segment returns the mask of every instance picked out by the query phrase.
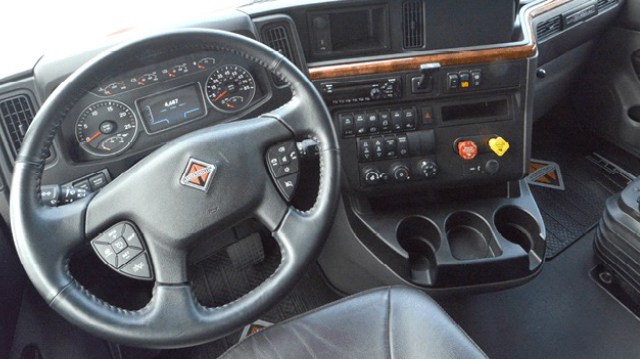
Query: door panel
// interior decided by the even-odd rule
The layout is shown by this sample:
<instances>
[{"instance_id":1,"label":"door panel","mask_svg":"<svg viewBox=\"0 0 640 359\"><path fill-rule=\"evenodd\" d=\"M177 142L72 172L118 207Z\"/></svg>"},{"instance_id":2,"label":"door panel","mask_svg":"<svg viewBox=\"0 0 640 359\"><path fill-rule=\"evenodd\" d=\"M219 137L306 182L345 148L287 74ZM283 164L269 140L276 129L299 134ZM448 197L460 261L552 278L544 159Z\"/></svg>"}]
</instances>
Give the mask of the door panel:
<instances>
[{"instance_id":1,"label":"door panel","mask_svg":"<svg viewBox=\"0 0 640 359\"><path fill-rule=\"evenodd\" d=\"M627 1L616 26L610 29L603 35L598 43L588 70L582 75L572 100L583 124L589 129L627 151L640 157L640 1Z\"/></svg>"}]
</instances>

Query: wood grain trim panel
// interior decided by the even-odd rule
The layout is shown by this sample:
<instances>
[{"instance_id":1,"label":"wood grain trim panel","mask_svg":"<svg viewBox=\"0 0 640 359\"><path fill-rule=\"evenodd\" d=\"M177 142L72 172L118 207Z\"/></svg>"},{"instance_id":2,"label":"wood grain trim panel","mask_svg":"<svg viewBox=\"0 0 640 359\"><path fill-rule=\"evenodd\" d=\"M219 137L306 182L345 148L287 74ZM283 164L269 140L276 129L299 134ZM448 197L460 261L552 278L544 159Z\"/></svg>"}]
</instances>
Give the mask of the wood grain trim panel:
<instances>
[{"instance_id":1,"label":"wood grain trim panel","mask_svg":"<svg viewBox=\"0 0 640 359\"><path fill-rule=\"evenodd\" d=\"M491 49L472 50L430 55L411 57L365 62L344 64L329 66L310 67L309 72L311 80L318 80L365 75L380 74L393 72L418 70L421 63L438 62L443 66L454 66L508 60L524 59L534 56L538 50L532 23L534 18L574 0L547 0L528 9L524 16L530 35L527 44L522 45Z\"/></svg>"}]
</instances>

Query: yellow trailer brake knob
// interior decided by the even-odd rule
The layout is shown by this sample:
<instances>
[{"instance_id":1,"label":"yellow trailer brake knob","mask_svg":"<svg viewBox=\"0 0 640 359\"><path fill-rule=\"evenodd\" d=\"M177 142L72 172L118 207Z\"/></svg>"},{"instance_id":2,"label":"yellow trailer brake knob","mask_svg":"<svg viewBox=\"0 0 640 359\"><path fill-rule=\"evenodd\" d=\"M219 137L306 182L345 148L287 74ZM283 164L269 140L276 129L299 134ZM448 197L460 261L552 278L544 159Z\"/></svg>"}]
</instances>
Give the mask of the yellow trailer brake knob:
<instances>
[{"instance_id":1,"label":"yellow trailer brake knob","mask_svg":"<svg viewBox=\"0 0 640 359\"><path fill-rule=\"evenodd\" d=\"M502 156L507 152L509 148L509 144L506 140L501 137L497 137L489 140L489 146L497 155L501 157Z\"/></svg>"}]
</instances>

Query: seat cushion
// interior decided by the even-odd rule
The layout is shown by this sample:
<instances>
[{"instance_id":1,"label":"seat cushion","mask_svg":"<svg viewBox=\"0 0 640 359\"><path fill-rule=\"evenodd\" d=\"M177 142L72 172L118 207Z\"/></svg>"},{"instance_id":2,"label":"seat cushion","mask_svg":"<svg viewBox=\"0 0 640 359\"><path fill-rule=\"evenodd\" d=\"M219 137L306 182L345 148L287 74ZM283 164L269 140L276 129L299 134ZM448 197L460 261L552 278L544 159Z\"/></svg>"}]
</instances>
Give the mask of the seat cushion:
<instances>
[{"instance_id":1,"label":"seat cushion","mask_svg":"<svg viewBox=\"0 0 640 359\"><path fill-rule=\"evenodd\" d=\"M406 287L386 287L358 294L328 305L268 328L251 336L230 349L221 358L225 359L246 358L296 358L364 358L368 359L383 358L436 358L440 359L457 358L486 358L486 356L466 334L446 313L435 301L420 291Z\"/></svg>"}]
</instances>

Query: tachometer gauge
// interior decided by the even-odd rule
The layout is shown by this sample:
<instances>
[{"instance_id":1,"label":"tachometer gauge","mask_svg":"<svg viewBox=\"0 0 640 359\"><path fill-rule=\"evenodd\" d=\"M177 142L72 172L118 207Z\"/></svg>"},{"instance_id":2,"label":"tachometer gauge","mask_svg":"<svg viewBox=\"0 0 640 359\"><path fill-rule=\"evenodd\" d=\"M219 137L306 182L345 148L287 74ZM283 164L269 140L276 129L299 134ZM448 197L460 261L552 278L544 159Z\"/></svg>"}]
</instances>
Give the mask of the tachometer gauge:
<instances>
[{"instance_id":1,"label":"tachometer gauge","mask_svg":"<svg viewBox=\"0 0 640 359\"><path fill-rule=\"evenodd\" d=\"M221 111L230 113L237 112L247 107L252 101L256 91L256 87L254 79L250 73L245 68L235 65L227 65L218 68L210 75L207 81L206 88L207 97L212 106Z\"/></svg>"},{"instance_id":2,"label":"tachometer gauge","mask_svg":"<svg viewBox=\"0 0 640 359\"><path fill-rule=\"evenodd\" d=\"M96 156L106 156L118 154L132 145L137 133L137 120L135 115L131 108L121 102L117 101L106 100L94 103L85 109L78 118L75 131L77 139L82 149Z\"/></svg>"}]
</instances>

